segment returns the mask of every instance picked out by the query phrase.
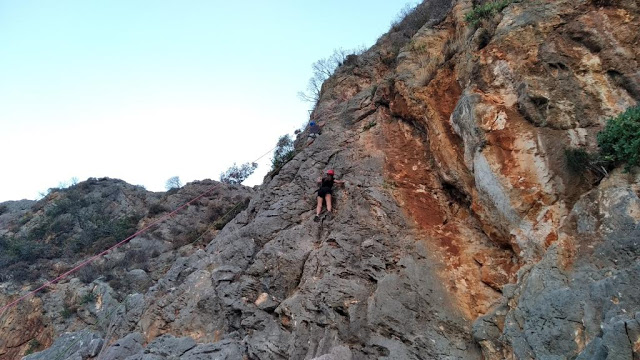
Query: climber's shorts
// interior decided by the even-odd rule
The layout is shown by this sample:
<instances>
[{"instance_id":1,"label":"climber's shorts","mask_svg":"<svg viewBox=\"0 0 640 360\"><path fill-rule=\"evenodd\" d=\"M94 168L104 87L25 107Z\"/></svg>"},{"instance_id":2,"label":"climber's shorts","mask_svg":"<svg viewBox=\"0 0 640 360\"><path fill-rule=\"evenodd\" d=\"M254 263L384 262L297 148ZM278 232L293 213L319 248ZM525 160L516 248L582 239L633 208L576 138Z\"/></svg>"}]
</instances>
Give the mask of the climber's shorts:
<instances>
[{"instance_id":1,"label":"climber's shorts","mask_svg":"<svg viewBox=\"0 0 640 360\"><path fill-rule=\"evenodd\" d=\"M318 197L324 198L326 195L331 194L332 194L332 189L327 187L321 187L318 191Z\"/></svg>"}]
</instances>

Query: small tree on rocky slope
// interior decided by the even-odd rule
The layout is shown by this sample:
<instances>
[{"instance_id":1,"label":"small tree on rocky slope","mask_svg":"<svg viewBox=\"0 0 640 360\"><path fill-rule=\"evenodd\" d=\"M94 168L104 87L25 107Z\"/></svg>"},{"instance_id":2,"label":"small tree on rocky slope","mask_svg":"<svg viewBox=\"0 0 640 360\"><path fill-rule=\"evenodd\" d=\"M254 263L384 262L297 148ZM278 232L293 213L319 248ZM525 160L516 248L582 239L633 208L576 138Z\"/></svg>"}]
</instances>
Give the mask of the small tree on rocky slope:
<instances>
[{"instance_id":1,"label":"small tree on rocky slope","mask_svg":"<svg viewBox=\"0 0 640 360\"><path fill-rule=\"evenodd\" d=\"M246 163L238 166L234 163L230 168L220 174L220 182L228 184L241 184L245 180L251 175L252 175L259 164L255 163Z\"/></svg>"},{"instance_id":2,"label":"small tree on rocky slope","mask_svg":"<svg viewBox=\"0 0 640 360\"><path fill-rule=\"evenodd\" d=\"M320 59L313 63L312 67L313 71L313 75L309 80L306 91L302 91L298 92L298 95L301 100L315 103L319 100L322 86L327 79L332 76L337 68L344 64L348 56L355 55L360 55L366 50L364 46L353 49L348 49L346 50L342 48L334 49L333 54L326 58Z\"/></svg>"},{"instance_id":3,"label":"small tree on rocky slope","mask_svg":"<svg viewBox=\"0 0 640 360\"><path fill-rule=\"evenodd\" d=\"M277 170L289 161L295 154L294 142L290 135L287 134L280 137L277 143L276 149L274 150L274 154L272 160L272 171Z\"/></svg>"},{"instance_id":4,"label":"small tree on rocky slope","mask_svg":"<svg viewBox=\"0 0 640 360\"><path fill-rule=\"evenodd\" d=\"M183 186L178 176L173 176L166 181L165 188L168 190L177 189Z\"/></svg>"}]
</instances>

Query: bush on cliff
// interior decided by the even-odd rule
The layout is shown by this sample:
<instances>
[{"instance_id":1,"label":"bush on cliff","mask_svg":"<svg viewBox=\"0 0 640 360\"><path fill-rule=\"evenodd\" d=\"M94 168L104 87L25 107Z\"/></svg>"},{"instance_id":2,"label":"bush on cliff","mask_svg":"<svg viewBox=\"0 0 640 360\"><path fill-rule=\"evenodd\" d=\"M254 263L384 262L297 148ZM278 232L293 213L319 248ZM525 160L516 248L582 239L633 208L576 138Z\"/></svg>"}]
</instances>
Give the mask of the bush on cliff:
<instances>
[{"instance_id":1,"label":"bush on cliff","mask_svg":"<svg viewBox=\"0 0 640 360\"><path fill-rule=\"evenodd\" d=\"M640 106L636 106L628 109L616 117L608 119L605 128L596 136L601 150L601 155L603 159L615 165L625 164L625 170L629 171L632 167L640 164Z\"/></svg>"},{"instance_id":2,"label":"bush on cliff","mask_svg":"<svg viewBox=\"0 0 640 360\"><path fill-rule=\"evenodd\" d=\"M488 19L495 14L500 12L509 5L516 0L500 0L498 1L494 1L486 2L478 6L474 6L472 10L465 15L465 21L471 25L475 25L479 23L482 19Z\"/></svg>"},{"instance_id":3,"label":"bush on cliff","mask_svg":"<svg viewBox=\"0 0 640 360\"><path fill-rule=\"evenodd\" d=\"M280 169L285 164L294 157L295 153L294 143L290 135L283 135L278 140L272 161L272 171L276 171Z\"/></svg>"}]
</instances>

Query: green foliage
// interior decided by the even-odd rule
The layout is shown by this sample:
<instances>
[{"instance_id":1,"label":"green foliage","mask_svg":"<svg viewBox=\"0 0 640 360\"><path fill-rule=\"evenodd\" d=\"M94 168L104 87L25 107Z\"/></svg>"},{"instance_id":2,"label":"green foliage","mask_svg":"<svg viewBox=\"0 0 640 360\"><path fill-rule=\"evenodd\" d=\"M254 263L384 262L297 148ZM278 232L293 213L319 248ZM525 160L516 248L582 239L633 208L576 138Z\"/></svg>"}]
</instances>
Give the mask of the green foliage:
<instances>
[{"instance_id":1,"label":"green foliage","mask_svg":"<svg viewBox=\"0 0 640 360\"><path fill-rule=\"evenodd\" d=\"M169 210L167 207L158 203L154 203L156 204L152 204L149 208L148 213L149 216L154 216L163 213L168 212Z\"/></svg>"},{"instance_id":2,"label":"green foliage","mask_svg":"<svg viewBox=\"0 0 640 360\"><path fill-rule=\"evenodd\" d=\"M25 355L29 355L39 350L42 346L42 344L35 338L30 341L29 342L29 346L25 353Z\"/></svg>"},{"instance_id":3,"label":"green foliage","mask_svg":"<svg viewBox=\"0 0 640 360\"><path fill-rule=\"evenodd\" d=\"M116 218L105 215L112 203L85 196L87 190L75 187L55 193L55 200L43 200L36 214L28 213L19 223L21 227L27 223L28 232L17 232L17 235L0 237L0 265L4 270L0 277L5 281L21 282L34 280L46 274L47 268L38 260L58 258L63 256L73 259L103 250L121 240L125 239L136 231L140 215L132 213Z\"/></svg>"},{"instance_id":4,"label":"green foliage","mask_svg":"<svg viewBox=\"0 0 640 360\"><path fill-rule=\"evenodd\" d=\"M7 253L15 259L13 262L25 261L30 263L41 257L44 253L46 249L44 244L36 242L29 239L13 238L8 242Z\"/></svg>"},{"instance_id":5,"label":"green foliage","mask_svg":"<svg viewBox=\"0 0 640 360\"><path fill-rule=\"evenodd\" d=\"M9 208L5 205L0 205L0 215L4 214L8 209Z\"/></svg>"},{"instance_id":6,"label":"green foliage","mask_svg":"<svg viewBox=\"0 0 640 360\"><path fill-rule=\"evenodd\" d=\"M598 143L601 150L601 155L603 159L614 164L625 164L625 170L628 171L634 166L640 165L640 106L636 106L628 109L616 117L608 120L605 127L597 136Z\"/></svg>"},{"instance_id":7,"label":"green foliage","mask_svg":"<svg viewBox=\"0 0 640 360\"><path fill-rule=\"evenodd\" d=\"M71 317L75 312L75 308L74 310L72 307L65 304L60 314L61 317L65 319L67 319Z\"/></svg>"},{"instance_id":8,"label":"green foliage","mask_svg":"<svg viewBox=\"0 0 640 360\"><path fill-rule=\"evenodd\" d=\"M363 127L363 132L368 130L377 125L377 123L373 120L371 121Z\"/></svg>"},{"instance_id":9,"label":"green foliage","mask_svg":"<svg viewBox=\"0 0 640 360\"><path fill-rule=\"evenodd\" d=\"M241 184L245 180L251 175L252 175L259 164L255 163L246 163L238 166L234 163L230 168L220 174L220 182L227 184Z\"/></svg>"},{"instance_id":10,"label":"green foliage","mask_svg":"<svg viewBox=\"0 0 640 360\"><path fill-rule=\"evenodd\" d=\"M495 14L500 12L509 5L516 0L499 0L497 1L493 1L487 2L482 5L474 6L472 10L465 15L465 21L470 24L476 26L481 20L489 18Z\"/></svg>"},{"instance_id":11,"label":"green foliage","mask_svg":"<svg viewBox=\"0 0 640 360\"><path fill-rule=\"evenodd\" d=\"M96 298L96 296L93 292L89 292L83 296L82 297L80 300L80 303L81 305L88 304L95 302Z\"/></svg>"},{"instance_id":12,"label":"green foliage","mask_svg":"<svg viewBox=\"0 0 640 360\"><path fill-rule=\"evenodd\" d=\"M295 156L295 152L294 143L290 135L284 135L279 138L272 160L272 171L277 171Z\"/></svg>"},{"instance_id":13,"label":"green foliage","mask_svg":"<svg viewBox=\"0 0 640 360\"><path fill-rule=\"evenodd\" d=\"M83 252L87 252L91 253L102 250L134 234L137 228L137 224L141 217L138 215L131 215L115 219L110 218L102 215L96 215L91 219L92 227L84 231L82 235L74 238L64 247L67 252L71 251L72 253Z\"/></svg>"},{"instance_id":14,"label":"green foliage","mask_svg":"<svg viewBox=\"0 0 640 360\"><path fill-rule=\"evenodd\" d=\"M32 212L27 212L20 218L18 222L19 226L23 226L24 225L32 219L34 215L33 214Z\"/></svg>"}]
</instances>

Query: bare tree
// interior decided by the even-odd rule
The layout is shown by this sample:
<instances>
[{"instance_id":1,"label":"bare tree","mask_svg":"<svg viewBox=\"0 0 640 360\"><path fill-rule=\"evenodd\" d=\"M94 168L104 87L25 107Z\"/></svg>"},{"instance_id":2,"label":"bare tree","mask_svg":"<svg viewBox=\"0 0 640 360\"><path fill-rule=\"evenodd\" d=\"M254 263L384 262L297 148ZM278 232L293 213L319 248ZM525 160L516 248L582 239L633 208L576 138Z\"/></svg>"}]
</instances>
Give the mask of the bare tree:
<instances>
[{"instance_id":1,"label":"bare tree","mask_svg":"<svg viewBox=\"0 0 640 360\"><path fill-rule=\"evenodd\" d=\"M182 184L178 176L173 176L167 180L165 186L166 190L176 189L182 187Z\"/></svg>"},{"instance_id":2,"label":"bare tree","mask_svg":"<svg viewBox=\"0 0 640 360\"><path fill-rule=\"evenodd\" d=\"M334 49L333 54L326 58L318 60L312 64L313 75L309 80L306 91L302 91L298 92L298 96L301 100L316 103L319 99L323 83L334 74L337 68L343 65L348 56L353 55L360 55L367 49L363 46L353 49L344 49L342 48Z\"/></svg>"}]
</instances>

